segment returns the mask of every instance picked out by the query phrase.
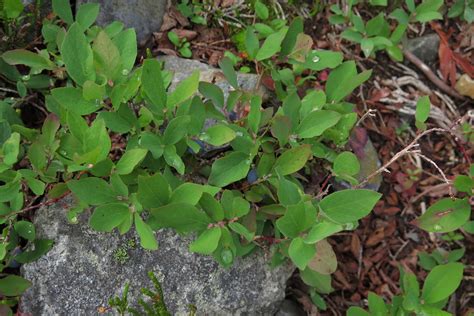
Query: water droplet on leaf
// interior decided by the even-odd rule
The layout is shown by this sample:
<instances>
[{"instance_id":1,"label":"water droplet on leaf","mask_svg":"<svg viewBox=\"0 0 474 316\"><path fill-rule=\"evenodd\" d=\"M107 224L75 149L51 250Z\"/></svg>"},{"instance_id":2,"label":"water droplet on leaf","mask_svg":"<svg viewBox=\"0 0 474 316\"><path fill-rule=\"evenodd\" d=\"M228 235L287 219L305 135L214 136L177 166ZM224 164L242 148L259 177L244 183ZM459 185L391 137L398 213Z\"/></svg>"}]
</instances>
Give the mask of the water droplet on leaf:
<instances>
[{"instance_id":1,"label":"water droplet on leaf","mask_svg":"<svg viewBox=\"0 0 474 316\"><path fill-rule=\"evenodd\" d=\"M123 69L121 73L123 74L121 75L127 76L129 74L129 70L125 69Z\"/></svg>"}]
</instances>

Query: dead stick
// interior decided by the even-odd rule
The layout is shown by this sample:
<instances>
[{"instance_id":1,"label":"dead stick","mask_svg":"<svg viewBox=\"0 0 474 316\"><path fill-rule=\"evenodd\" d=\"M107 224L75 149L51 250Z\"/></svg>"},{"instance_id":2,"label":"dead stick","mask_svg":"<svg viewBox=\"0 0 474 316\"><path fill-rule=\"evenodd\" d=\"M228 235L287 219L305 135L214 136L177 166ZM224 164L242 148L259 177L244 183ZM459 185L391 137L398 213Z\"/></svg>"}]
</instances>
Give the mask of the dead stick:
<instances>
[{"instance_id":1,"label":"dead stick","mask_svg":"<svg viewBox=\"0 0 474 316\"><path fill-rule=\"evenodd\" d=\"M373 178L384 171L386 171L389 166L401 157L410 152L410 150L417 146L418 144L418 140L424 136L433 132L451 132L443 128L433 128L423 132L416 137L415 138L410 144L403 149L397 153L385 164L380 168L371 174L364 180L355 187L356 188L360 188L364 186L366 184Z\"/></svg>"},{"instance_id":2,"label":"dead stick","mask_svg":"<svg viewBox=\"0 0 474 316\"><path fill-rule=\"evenodd\" d=\"M458 99L465 100L465 98L457 92L436 76L436 74L422 61L412 53L406 50L403 50L403 53L406 58L425 74L426 77L441 90L449 95Z\"/></svg>"}]
</instances>

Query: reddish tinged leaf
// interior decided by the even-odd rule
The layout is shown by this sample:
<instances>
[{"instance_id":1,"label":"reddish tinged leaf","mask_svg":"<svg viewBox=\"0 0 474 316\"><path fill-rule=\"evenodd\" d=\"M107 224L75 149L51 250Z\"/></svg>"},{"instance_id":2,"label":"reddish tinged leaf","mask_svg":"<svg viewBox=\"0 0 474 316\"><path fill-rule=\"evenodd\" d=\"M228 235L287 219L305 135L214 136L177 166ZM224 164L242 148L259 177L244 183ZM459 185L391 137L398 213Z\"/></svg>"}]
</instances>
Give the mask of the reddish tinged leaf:
<instances>
[{"instance_id":1,"label":"reddish tinged leaf","mask_svg":"<svg viewBox=\"0 0 474 316\"><path fill-rule=\"evenodd\" d=\"M263 75L261 81L262 83L268 90L273 91L275 90L275 83L271 76L265 75Z\"/></svg>"},{"instance_id":2,"label":"reddish tinged leaf","mask_svg":"<svg viewBox=\"0 0 474 316\"><path fill-rule=\"evenodd\" d=\"M451 35L451 31L447 34L441 30L441 26L439 24L432 22L431 27L436 31L440 38L440 44L438 53L440 62L440 70L443 77L446 81L450 83L453 88L456 83L456 67L457 65L460 69L471 77L474 77L474 65L461 55L453 51L450 47L449 42L449 38Z\"/></svg>"}]
</instances>

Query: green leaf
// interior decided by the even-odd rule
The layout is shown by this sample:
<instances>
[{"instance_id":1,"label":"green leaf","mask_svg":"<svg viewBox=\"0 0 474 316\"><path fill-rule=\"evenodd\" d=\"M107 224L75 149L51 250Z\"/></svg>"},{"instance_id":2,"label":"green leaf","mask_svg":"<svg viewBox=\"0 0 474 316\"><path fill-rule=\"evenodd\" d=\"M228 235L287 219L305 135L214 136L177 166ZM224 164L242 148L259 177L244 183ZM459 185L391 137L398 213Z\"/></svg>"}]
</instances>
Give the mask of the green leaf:
<instances>
[{"instance_id":1,"label":"green leaf","mask_svg":"<svg viewBox=\"0 0 474 316\"><path fill-rule=\"evenodd\" d=\"M332 193L321 200L319 207L326 216L332 220L339 223L351 223L360 219L368 215L382 195L371 190L361 189L359 190L344 190Z\"/></svg>"},{"instance_id":2,"label":"green leaf","mask_svg":"<svg viewBox=\"0 0 474 316\"><path fill-rule=\"evenodd\" d=\"M95 81L96 74L94 69L93 60L93 52L84 34L80 25L76 22L71 25L71 26L66 34L61 47L61 54L67 71L69 75L77 84L81 85L88 80Z\"/></svg>"},{"instance_id":3,"label":"green leaf","mask_svg":"<svg viewBox=\"0 0 474 316\"><path fill-rule=\"evenodd\" d=\"M230 222L228 225L233 231L242 236L249 242L251 242L253 239L255 234L254 233L249 231L246 227L241 224L237 222Z\"/></svg>"},{"instance_id":4,"label":"green leaf","mask_svg":"<svg viewBox=\"0 0 474 316\"><path fill-rule=\"evenodd\" d=\"M268 36L262 45L257 54L255 60L260 61L270 58L280 51L281 45L282 42L285 36L288 29L288 27L284 27L279 31Z\"/></svg>"},{"instance_id":5,"label":"green leaf","mask_svg":"<svg viewBox=\"0 0 474 316\"><path fill-rule=\"evenodd\" d=\"M351 306L347 311L347 316L370 316L372 315L363 309L359 307Z\"/></svg>"},{"instance_id":6,"label":"green leaf","mask_svg":"<svg viewBox=\"0 0 474 316\"><path fill-rule=\"evenodd\" d=\"M268 19L269 15L268 7L261 2L257 0L255 3L255 12L259 19L265 20Z\"/></svg>"},{"instance_id":7,"label":"green leaf","mask_svg":"<svg viewBox=\"0 0 474 316\"><path fill-rule=\"evenodd\" d=\"M334 161L333 165L334 171L337 175L345 175L354 176L358 174L360 170L360 164L358 158L352 153L347 151L339 154Z\"/></svg>"},{"instance_id":8,"label":"green leaf","mask_svg":"<svg viewBox=\"0 0 474 316\"><path fill-rule=\"evenodd\" d=\"M259 48L259 42L258 38L255 34L254 29L251 27L247 27L247 29L245 35L245 46L247 53L251 59L255 58Z\"/></svg>"},{"instance_id":9,"label":"green leaf","mask_svg":"<svg viewBox=\"0 0 474 316\"><path fill-rule=\"evenodd\" d=\"M461 192L470 193L471 193L474 187L474 179L471 177L464 175L460 175L455 178L455 179L453 184L456 189L457 190Z\"/></svg>"},{"instance_id":10,"label":"green leaf","mask_svg":"<svg viewBox=\"0 0 474 316\"><path fill-rule=\"evenodd\" d=\"M324 275L310 269L311 268L306 268L305 270L301 271L300 272L300 276L305 283L310 286L315 288L319 293L328 294L333 291L333 289L331 285L331 276L329 275Z\"/></svg>"},{"instance_id":11,"label":"green leaf","mask_svg":"<svg viewBox=\"0 0 474 316\"><path fill-rule=\"evenodd\" d=\"M18 157L20 150L20 134L16 132L15 132L10 135L10 136L3 144L2 149L3 159L3 163L9 166L11 166L17 162L18 161Z\"/></svg>"},{"instance_id":12,"label":"green leaf","mask_svg":"<svg viewBox=\"0 0 474 316\"><path fill-rule=\"evenodd\" d=\"M370 57L370 56L373 51L375 46L373 40L368 38L365 38L361 40L361 48L366 58Z\"/></svg>"},{"instance_id":13,"label":"green leaf","mask_svg":"<svg viewBox=\"0 0 474 316\"><path fill-rule=\"evenodd\" d=\"M251 160L248 154L240 152L233 152L228 154L222 158L216 160L213 164L211 169L211 173L208 181L210 185L214 185L220 187L224 187L232 183L240 180L246 177L250 168Z\"/></svg>"},{"instance_id":14,"label":"green leaf","mask_svg":"<svg viewBox=\"0 0 474 316\"><path fill-rule=\"evenodd\" d=\"M116 165L116 172L120 175L125 175L131 173L134 169L145 157L148 151L147 149L136 148L136 149L127 150L123 156L120 159Z\"/></svg>"},{"instance_id":15,"label":"green leaf","mask_svg":"<svg viewBox=\"0 0 474 316\"><path fill-rule=\"evenodd\" d=\"M183 175L185 171L185 167L184 163L181 158L177 153L176 151L176 147L173 145L167 145L164 149L163 156L167 164L175 169L179 174Z\"/></svg>"},{"instance_id":16,"label":"green leaf","mask_svg":"<svg viewBox=\"0 0 474 316\"><path fill-rule=\"evenodd\" d=\"M41 55L32 52L24 49L14 49L16 50L5 51L1 56L6 63L10 65L25 65L31 68L37 69L40 71L44 69L51 70L54 68L54 64L48 59L47 59Z\"/></svg>"},{"instance_id":17,"label":"green leaf","mask_svg":"<svg viewBox=\"0 0 474 316\"><path fill-rule=\"evenodd\" d=\"M173 203L155 209L151 209L152 221L154 225L151 226L155 229L169 227L184 233L192 231L197 231L206 229L211 222L210 218L204 213L200 211L190 204L180 203Z\"/></svg>"},{"instance_id":18,"label":"green leaf","mask_svg":"<svg viewBox=\"0 0 474 316\"><path fill-rule=\"evenodd\" d=\"M212 254L217 248L222 234L221 227L213 227L206 230L194 241L189 245L189 250L192 252L208 255Z\"/></svg>"},{"instance_id":19,"label":"green leaf","mask_svg":"<svg viewBox=\"0 0 474 316\"><path fill-rule=\"evenodd\" d=\"M389 315L387 308L383 299L374 293L373 292L369 292L368 299L368 304L371 315L376 316L384 316Z\"/></svg>"},{"instance_id":20,"label":"green leaf","mask_svg":"<svg viewBox=\"0 0 474 316\"><path fill-rule=\"evenodd\" d=\"M158 112L159 109L163 109L167 102L167 94L166 92L160 63L154 59L146 59L143 64L142 74L142 78L141 80L143 89L145 93L153 104L153 111Z\"/></svg>"},{"instance_id":21,"label":"green leaf","mask_svg":"<svg viewBox=\"0 0 474 316\"><path fill-rule=\"evenodd\" d=\"M74 113L78 115L86 115L94 112L98 110L101 106L99 100L91 101L84 99L81 89L72 87L62 87L60 88L56 88L51 90L51 94L57 102L67 110Z\"/></svg>"},{"instance_id":22,"label":"green leaf","mask_svg":"<svg viewBox=\"0 0 474 316\"><path fill-rule=\"evenodd\" d=\"M332 71L328 77L326 85L326 92L328 101L339 102L351 93L354 89L367 80L368 80L371 75L372 71L364 71L357 75L356 65L354 61L347 61L342 64Z\"/></svg>"},{"instance_id":23,"label":"green leaf","mask_svg":"<svg viewBox=\"0 0 474 316\"><path fill-rule=\"evenodd\" d=\"M386 50L390 57L394 60L399 62L403 61L403 53L401 49L396 45L394 45L386 48Z\"/></svg>"},{"instance_id":24,"label":"green leaf","mask_svg":"<svg viewBox=\"0 0 474 316\"><path fill-rule=\"evenodd\" d=\"M279 202L284 206L296 204L301 201L302 193L297 184L293 182L288 180L284 177L280 175L279 180L277 194Z\"/></svg>"},{"instance_id":25,"label":"green leaf","mask_svg":"<svg viewBox=\"0 0 474 316\"><path fill-rule=\"evenodd\" d=\"M326 221L322 221L313 226L306 236L304 240L305 243L313 244L326 238L333 235L334 234L343 230L343 226L330 222Z\"/></svg>"},{"instance_id":26,"label":"green leaf","mask_svg":"<svg viewBox=\"0 0 474 316\"><path fill-rule=\"evenodd\" d=\"M303 20L301 17L296 17L292 22L289 27L284 39L283 40L281 45L280 58L285 57L292 53L294 48L297 41L298 34L302 33L304 29Z\"/></svg>"},{"instance_id":27,"label":"green leaf","mask_svg":"<svg viewBox=\"0 0 474 316\"><path fill-rule=\"evenodd\" d=\"M366 23L366 33L368 37L379 35L383 29L384 24L385 23L385 18L383 13L379 13L378 15L371 19Z\"/></svg>"},{"instance_id":28,"label":"green leaf","mask_svg":"<svg viewBox=\"0 0 474 316\"><path fill-rule=\"evenodd\" d=\"M152 153L153 157L153 158L157 159L161 157L163 154L164 150L164 146L162 142L162 140L160 136L150 132L142 132L141 135L140 142L142 147L147 149Z\"/></svg>"},{"instance_id":29,"label":"green leaf","mask_svg":"<svg viewBox=\"0 0 474 316\"><path fill-rule=\"evenodd\" d=\"M153 232L149 225L145 223L141 217L138 213L134 214L135 227L138 234L140 238L140 242L141 246L145 249L152 250L157 250L158 248L158 244L155 237Z\"/></svg>"},{"instance_id":30,"label":"green leaf","mask_svg":"<svg viewBox=\"0 0 474 316\"><path fill-rule=\"evenodd\" d=\"M96 100L99 99L99 100L103 99L106 93L106 89L105 85L99 85L94 82L88 80L84 82L83 89L83 98L88 101Z\"/></svg>"},{"instance_id":31,"label":"green leaf","mask_svg":"<svg viewBox=\"0 0 474 316\"><path fill-rule=\"evenodd\" d=\"M420 305L419 299L420 291L418 282L415 275L412 273L405 273L401 276L402 280L402 289L404 293L404 296L402 304L404 308L410 311L414 310Z\"/></svg>"},{"instance_id":32,"label":"green leaf","mask_svg":"<svg viewBox=\"0 0 474 316\"><path fill-rule=\"evenodd\" d=\"M428 270L432 270L437 264L436 260L430 255L428 253L424 252L419 252L418 255L418 263L423 269Z\"/></svg>"},{"instance_id":33,"label":"green leaf","mask_svg":"<svg viewBox=\"0 0 474 316\"><path fill-rule=\"evenodd\" d=\"M20 16L24 9L24 6L21 0L6 0L2 2L3 6L3 8L1 4L0 7L0 17L3 13L7 19L15 19Z\"/></svg>"},{"instance_id":34,"label":"green leaf","mask_svg":"<svg viewBox=\"0 0 474 316\"><path fill-rule=\"evenodd\" d=\"M292 124L288 116L284 116L278 115L274 117L273 122L271 128L271 132L272 136L278 139L280 147L282 147L288 142L291 131Z\"/></svg>"},{"instance_id":35,"label":"green leaf","mask_svg":"<svg viewBox=\"0 0 474 316\"><path fill-rule=\"evenodd\" d=\"M416 108L415 118L417 122L419 122L423 123L428 119L430 111L430 101L429 96L423 96L417 101Z\"/></svg>"},{"instance_id":36,"label":"green leaf","mask_svg":"<svg viewBox=\"0 0 474 316\"><path fill-rule=\"evenodd\" d=\"M259 128L262 115L261 109L262 99L259 95L255 95L251 97L250 106L250 111L247 118L248 125L251 130L256 134L257 133Z\"/></svg>"},{"instance_id":37,"label":"green leaf","mask_svg":"<svg viewBox=\"0 0 474 316\"><path fill-rule=\"evenodd\" d=\"M308 160L312 156L311 147L308 143L285 151L282 155L280 155L277 159L273 168L278 171L282 176L294 173L303 168Z\"/></svg>"},{"instance_id":38,"label":"green leaf","mask_svg":"<svg viewBox=\"0 0 474 316\"><path fill-rule=\"evenodd\" d=\"M338 112L326 110L320 110L311 112L303 119L297 129L298 137L305 138L311 138L322 135L324 131L333 126L340 120L341 116Z\"/></svg>"},{"instance_id":39,"label":"green leaf","mask_svg":"<svg viewBox=\"0 0 474 316\"><path fill-rule=\"evenodd\" d=\"M459 228L469 220L471 212L471 207L467 199L459 199L453 200L450 198L446 198L438 201L429 207L423 215L417 219L418 226L423 229L429 232L445 233L453 231Z\"/></svg>"},{"instance_id":40,"label":"green leaf","mask_svg":"<svg viewBox=\"0 0 474 316\"><path fill-rule=\"evenodd\" d=\"M170 203L184 203L192 205L196 205L200 200L204 192L210 193L212 197L214 195L220 190L219 188L205 185L201 185L193 183L184 183L177 187L173 192L171 196Z\"/></svg>"},{"instance_id":41,"label":"green leaf","mask_svg":"<svg viewBox=\"0 0 474 316\"><path fill-rule=\"evenodd\" d=\"M226 218L230 220L235 218L239 218L244 216L247 215L250 210L250 203L246 200L239 196L237 196L233 198L231 207L227 207L227 205L223 204L224 208L224 212L226 216ZM230 191L225 191L228 192Z\"/></svg>"},{"instance_id":42,"label":"green leaf","mask_svg":"<svg viewBox=\"0 0 474 316\"><path fill-rule=\"evenodd\" d=\"M424 284L421 297L427 305L439 302L449 297L459 286L463 277L464 265L460 263L447 263L449 264L436 266L427 276Z\"/></svg>"},{"instance_id":43,"label":"green leaf","mask_svg":"<svg viewBox=\"0 0 474 316\"><path fill-rule=\"evenodd\" d=\"M167 180L163 175L157 173L152 176L138 176L138 187L137 196L139 201L143 207L148 208L154 208L168 203L170 197L171 191L170 187Z\"/></svg>"},{"instance_id":44,"label":"green leaf","mask_svg":"<svg viewBox=\"0 0 474 316\"><path fill-rule=\"evenodd\" d=\"M115 80L117 76L122 74L119 73L121 69L121 63L120 54L118 49L109 37L105 31L100 31L94 41L92 47L95 67L98 73L103 74L107 79L111 80Z\"/></svg>"},{"instance_id":45,"label":"green leaf","mask_svg":"<svg viewBox=\"0 0 474 316\"><path fill-rule=\"evenodd\" d=\"M276 222L277 228L286 236L292 238L296 238L299 234L307 229L312 226L314 220L312 216L315 214L305 207L305 203L301 202L299 204L288 206L284 216L280 217Z\"/></svg>"},{"instance_id":46,"label":"green leaf","mask_svg":"<svg viewBox=\"0 0 474 316\"><path fill-rule=\"evenodd\" d=\"M14 260L18 262L23 264L33 262L37 260L42 256L45 254L53 247L54 243L52 240L44 239L38 239L34 240L34 249L32 250L23 252L18 255L14 257Z\"/></svg>"},{"instance_id":47,"label":"green leaf","mask_svg":"<svg viewBox=\"0 0 474 316\"><path fill-rule=\"evenodd\" d=\"M307 54L306 60L304 66L311 70L318 71L328 68L332 69L335 68L341 64L344 58L342 53L326 50L314 50Z\"/></svg>"},{"instance_id":48,"label":"green leaf","mask_svg":"<svg viewBox=\"0 0 474 316\"><path fill-rule=\"evenodd\" d=\"M368 2L372 5L377 6L387 6L388 2L387 0L371 0Z\"/></svg>"},{"instance_id":49,"label":"green leaf","mask_svg":"<svg viewBox=\"0 0 474 316\"><path fill-rule=\"evenodd\" d=\"M236 136L236 132L224 124L219 124L212 126L200 135L201 140L214 146L221 146L232 141Z\"/></svg>"},{"instance_id":50,"label":"green leaf","mask_svg":"<svg viewBox=\"0 0 474 316\"><path fill-rule=\"evenodd\" d=\"M174 91L170 93L167 102L167 108L171 108L179 104L193 96L196 92L198 90L199 84L200 73L196 70L187 78L181 81L177 86Z\"/></svg>"},{"instance_id":51,"label":"green leaf","mask_svg":"<svg viewBox=\"0 0 474 316\"><path fill-rule=\"evenodd\" d=\"M96 20L98 16L100 8L100 5L97 3L82 3L77 10L76 16L76 20L82 27L84 31L90 27Z\"/></svg>"},{"instance_id":52,"label":"green leaf","mask_svg":"<svg viewBox=\"0 0 474 316\"><path fill-rule=\"evenodd\" d=\"M224 211L220 203L210 194L206 192L204 192L199 202L200 205L207 215L212 218L215 222L222 221L224 218Z\"/></svg>"},{"instance_id":53,"label":"green leaf","mask_svg":"<svg viewBox=\"0 0 474 316\"><path fill-rule=\"evenodd\" d=\"M22 220L18 221L14 224L14 228L18 235L32 242L35 238L35 228L33 224L31 222Z\"/></svg>"},{"instance_id":54,"label":"green leaf","mask_svg":"<svg viewBox=\"0 0 474 316\"><path fill-rule=\"evenodd\" d=\"M102 232L111 232L114 228L119 226L122 222L128 218L130 214L130 211L128 205L123 203L111 203L98 206L94 211L89 220L89 224L94 230Z\"/></svg>"},{"instance_id":55,"label":"green leaf","mask_svg":"<svg viewBox=\"0 0 474 316\"><path fill-rule=\"evenodd\" d=\"M20 295L28 289L32 284L31 282L19 276L15 275L9 275L4 278L0 279L0 294L4 295L5 296L18 296Z\"/></svg>"},{"instance_id":56,"label":"green leaf","mask_svg":"<svg viewBox=\"0 0 474 316\"><path fill-rule=\"evenodd\" d=\"M124 70L129 71L133 68L137 55L137 39L135 30L132 27L121 32L113 38L113 42L117 48L120 54L121 63L122 69L122 76L124 71ZM147 61L146 59L144 63Z\"/></svg>"},{"instance_id":57,"label":"green leaf","mask_svg":"<svg viewBox=\"0 0 474 316\"><path fill-rule=\"evenodd\" d=\"M212 101L214 105L220 107L218 108L223 108L224 106L224 95L221 89L216 85L211 83L205 82L200 82L199 85L199 92L206 98L212 100Z\"/></svg>"},{"instance_id":58,"label":"green leaf","mask_svg":"<svg viewBox=\"0 0 474 316\"><path fill-rule=\"evenodd\" d=\"M71 6L69 1L65 0L53 0L52 3L53 12L69 25L73 23L73 16Z\"/></svg>"},{"instance_id":59,"label":"green leaf","mask_svg":"<svg viewBox=\"0 0 474 316\"><path fill-rule=\"evenodd\" d=\"M83 178L79 180L71 180L67 182L67 186L72 192L72 193L78 197L80 201L92 205L98 205L113 202L115 202L117 194L109 184L103 180L99 178L91 177Z\"/></svg>"},{"instance_id":60,"label":"green leaf","mask_svg":"<svg viewBox=\"0 0 474 316\"><path fill-rule=\"evenodd\" d=\"M292 240L289 247L288 252L289 256L293 262L300 270L304 270L309 262L314 256L316 252L316 248L312 244L308 244L304 243L302 237L297 237Z\"/></svg>"},{"instance_id":61,"label":"green leaf","mask_svg":"<svg viewBox=\"0 0 474 316\"><path fill-rule=\"evenodd\" d=\"M237 79L237 75L234 69L233 63L232 62L228 57L224 57L219 61L219 65L224 74L224 75L231 86L235 89L239 89L239 85Z\"/></svg>"},{"instance_id":62,"label":"green leaf","mask_svg":"<svg viewBox=\"0 0 474 316\"><path fill-rule=\"evenodd\" d=\"M164 132L163 136L163 140L164 144L169 145L173 145L179 142L187 133L187 127L191 120L190 116L186 115L176 117L170 121Z\"/></svg>"}]
</instances>

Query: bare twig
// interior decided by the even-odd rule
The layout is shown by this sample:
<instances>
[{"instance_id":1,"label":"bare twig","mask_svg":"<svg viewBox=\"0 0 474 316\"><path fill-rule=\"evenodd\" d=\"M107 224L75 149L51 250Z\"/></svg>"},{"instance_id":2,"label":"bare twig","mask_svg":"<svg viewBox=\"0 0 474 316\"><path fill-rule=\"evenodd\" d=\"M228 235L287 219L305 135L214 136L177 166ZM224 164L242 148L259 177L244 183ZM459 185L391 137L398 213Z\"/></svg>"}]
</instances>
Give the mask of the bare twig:
<instances>
[{"instance_id":1,"label":"bare twig","mask_svg":"<svg viewBox=\"0 0 474 316\"><path fill-rule=\"evenodd\" d=\"M448 186L448 191L451 198L454 199L454 194L452 188L451 183L447 178L443 171L442 170L434 161L420 153L417 153L417 155L434 166L441 175L444 181Z\"/></svg>"},{"instance_id":2,"label":"bare twig","mask_svg":"<svg viewBox=\"0 0 474 316\"><path fill-rule=\"evenodd\" d=\"M465 98L457 92L436 76L430 68L422 61L412 53L404 49L403 53L406 58L412 63L420 69L432 83L436 85L439 89L448 94L458 99L465 100Z\"/></svg>"},{"instance_id":3,"label":"bare twig","mask_svg":"<svg viewBox=\"0 0 474 316\"><path fill-rule=\"evenodd\" d=\"M373 109L367 109L369 110L365 113L363 115L356 124L356 126L360 126L361 124L366 118L371 117L375 117L376 115L377 110Z\"/></svg>"},{"instance_id":4,"label":"bare twig","mask_svg":"<svg viewBox=\"0 0 474 316\"><path fill-rule=\"evenodd\" d=\"M431 133L436 132L446 132L450 133L452 131L442 128L433 128L423 132L416 137L410 144L403 149L397 153L386 163L383 166L372 173L364 180L355 187L360 188L367 184L371 179L385 171L388 171L388 167L393 163L403 156L414 151L411 151L420 145L418 145L418 140L424 136Z\"/></svg>"}]
</instances>

